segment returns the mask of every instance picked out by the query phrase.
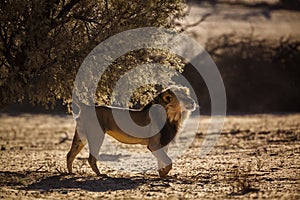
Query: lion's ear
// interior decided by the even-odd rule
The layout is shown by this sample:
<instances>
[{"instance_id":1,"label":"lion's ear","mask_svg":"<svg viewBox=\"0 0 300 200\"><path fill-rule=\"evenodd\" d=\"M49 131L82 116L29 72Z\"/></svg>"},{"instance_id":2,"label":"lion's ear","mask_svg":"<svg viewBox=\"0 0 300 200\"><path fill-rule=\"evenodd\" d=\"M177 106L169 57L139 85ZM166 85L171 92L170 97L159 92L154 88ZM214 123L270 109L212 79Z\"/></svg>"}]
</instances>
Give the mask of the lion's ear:
<instances>
[{"instance_id":1,"label":"lion's ear","mask_svg":"<svg viewBox=\"0 0 300 200\"><path fill-rule=\"evenodd\" d=\"M165 103L170 103L171 101L171 95L167 94L163 96L163 99Z\"/></svg>"}]
</instances>

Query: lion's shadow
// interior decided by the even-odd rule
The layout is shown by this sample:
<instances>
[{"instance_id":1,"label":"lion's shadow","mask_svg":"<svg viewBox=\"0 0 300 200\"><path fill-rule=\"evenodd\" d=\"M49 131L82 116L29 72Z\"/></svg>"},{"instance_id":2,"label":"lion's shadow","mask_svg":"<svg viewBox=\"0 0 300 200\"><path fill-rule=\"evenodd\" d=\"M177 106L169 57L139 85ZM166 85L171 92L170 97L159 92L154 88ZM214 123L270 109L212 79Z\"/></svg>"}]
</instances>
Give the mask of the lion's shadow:
<instances>
[{"instance_id":1,"label":"lion's shadow","mask_svg":"<svg viewBox=\"0 0 300 200\"><path fill-rule=\"evenodd\" d=\"M85 176L81 177L78 175L71 175L55 173L43 172L36 172L32 171L20 172L0 171L0 187L5 186L14 187L20 190L33 190L42 191L65 190L84 190L94 192L100 192L122 190L128 190L136 188L140 185L145 183L143 179L137 178L123 178L107 177Z\"/></svg>"},{"instance_id":2,"label":"lion's shadow","mask_svg":"<svg viewBox=\"0 0 300 200\"><path fill-rule=\"evenodd\" d=\"M100 192L122 190L128 190L136 188L142 183L137 180L132 180L129 178L124 178L104 177L106 178L98 177L95 178L87 177L82 178L78 177L66 177L63 175L56 175L47 177L37 182L30 184L22 189L29 190L41 190L45 191L58 190L72 190L76 189L89 191L92 192Z\"/></svg>"},{"instance_id":3,"label":"lion's shadow","mask_svg":"<svg viewBox=\"0 0 300 200\"><path fill-rule=\"evenodd\" d=\"M145 177L142 175L131 177L103 177L89 176L71 175L55 173L46 172L42 172L28 171L18 172L0 171L0 186L9 186L15 187L19 190L26 190L47 191L82 190L93 192L101 192L123 190L129 190L134 189L142 185L147 185L158 184L161 186L165 185L167 187L169 182L175 181L175 179L162 179L158 177Z\"/></svg>"}]
</instances>

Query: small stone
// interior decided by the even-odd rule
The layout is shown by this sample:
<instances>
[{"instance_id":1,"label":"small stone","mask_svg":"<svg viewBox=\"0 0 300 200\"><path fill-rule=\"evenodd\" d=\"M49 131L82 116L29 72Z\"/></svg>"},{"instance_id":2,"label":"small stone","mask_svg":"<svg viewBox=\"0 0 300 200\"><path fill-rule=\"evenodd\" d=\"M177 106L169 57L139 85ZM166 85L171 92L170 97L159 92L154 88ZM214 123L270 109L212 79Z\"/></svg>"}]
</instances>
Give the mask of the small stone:
<instances>
[{"instance_id":1,"label":"small stone","mask_svg":"<svg viewBox=\"0 0 300 200\"><path fill-rule=\"evenodd\" d=\"M68 194L68 191L67 190L63 190L62 192L61 190L61 194Z\"/></svg>"}]
</instances>

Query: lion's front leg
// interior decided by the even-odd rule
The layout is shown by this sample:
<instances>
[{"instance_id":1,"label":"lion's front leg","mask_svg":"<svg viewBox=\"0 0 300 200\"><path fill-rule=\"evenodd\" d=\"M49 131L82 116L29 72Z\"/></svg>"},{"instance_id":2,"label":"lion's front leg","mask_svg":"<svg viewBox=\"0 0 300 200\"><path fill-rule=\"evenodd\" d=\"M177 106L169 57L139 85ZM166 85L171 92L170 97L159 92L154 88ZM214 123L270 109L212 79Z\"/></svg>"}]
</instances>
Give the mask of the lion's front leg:
<instances>
[{"instance_id":1,"label":"lion's front leg","mask_svg":"<svg viewBox=\"0 0 300 200\"><path fill-rule=\"evenodd\" d=\"M160 177L162 177L166 176L168 172L172 169L172 160L171 163L166 166L166 164L165 164L161 161L158 159L157 158L158 167L158 171L160 175ZM167 156L168 148L166 145L163 149Z\"/></svg>"},{"instance_id":2,"label":"lion's front leg","mask_svg":"<svg viewBox=\"0 0 300 200\"><path fill-rule=\"evenodd\" d=\"M152 151L152 154L157 158L158 164L158 170L160 177L165 177L169 172L172 168L172 161L170 157L167 154L163 148L158 149L160 150Z\"/></svg>"},{"instance_id":3,"label":"lion's front leg","mask_svg":"<svg viewBox=\"0 0 300 200\"><path fill-rule=\"evenodd\" d=\"M167 148L162 147L162 146L157 139L158 138L152 138L149 143L148 147L152 153L157 159L158 163L158 170L160 177L165 177L169 172L172 168L172 161L170 157L168 156L166 152Z\"/></svg>"}]
</instances>

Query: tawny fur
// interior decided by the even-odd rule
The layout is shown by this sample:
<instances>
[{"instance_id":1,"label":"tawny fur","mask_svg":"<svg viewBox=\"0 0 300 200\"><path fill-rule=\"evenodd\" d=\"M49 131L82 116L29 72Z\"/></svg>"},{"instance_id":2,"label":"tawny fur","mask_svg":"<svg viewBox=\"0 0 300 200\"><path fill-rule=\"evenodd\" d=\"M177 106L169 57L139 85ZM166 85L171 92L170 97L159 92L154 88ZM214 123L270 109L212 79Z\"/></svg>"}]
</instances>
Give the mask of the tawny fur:
<instances>
[{"instance_id":1,"label":"tawny fur","mask_svg":"<svg viewBox=\"0 0 300 200\"><path fill-rule=\"evenodd\" d=\"M151 102L142 109L140 110L129 110L130 115L135 123L141 126L144 126L150 123L156 123L150 121L149 112L150 109L153 104L159 104L164 107L167 115L167 120L160 132L153 136L148 138L140 138L129 135L122 131L117 125L113 118L112 111L113 110L122 114L122 112L128 112L128 110L101 106L95 108L97 116L97 119L104 133L110 135L120 142L130 144L139 144L146 145L148 149L152 152L162 149L166 149L166 146L174 139L180 128L184 120L186 120L190 112L195 109L195 102L191 99L187 90L181 87L173 87L165 90L160 94ZM69 173L72 173L72 164L76 156L88 141L86 141L84 136L88 134L98 134L96 133L86 133L81 128L80 119L80 115L79 115L71 148L67 155L67 166ZM90 150L90 155L88 160L91 167L97 175L101 175L96 164L97 159L91 154L91 148ZM159 175L162 177L166 176L172 167L172 163L159 169ZM83 110L89 107L81 103L78 103L79 110ZM161 120L162 116L155 116L155 120ZM159 165L162 165L160 160L158 159ZM164 150L163 154L168 157Z\"/></svg>"}]
</instances>

